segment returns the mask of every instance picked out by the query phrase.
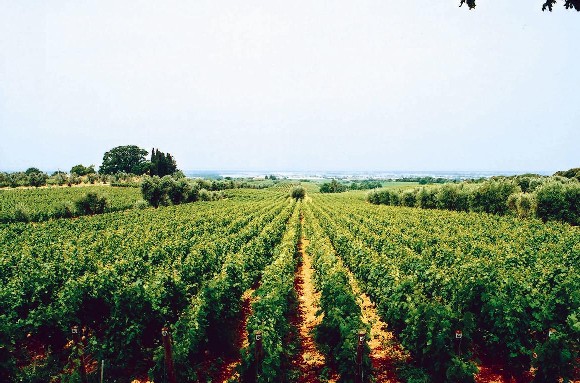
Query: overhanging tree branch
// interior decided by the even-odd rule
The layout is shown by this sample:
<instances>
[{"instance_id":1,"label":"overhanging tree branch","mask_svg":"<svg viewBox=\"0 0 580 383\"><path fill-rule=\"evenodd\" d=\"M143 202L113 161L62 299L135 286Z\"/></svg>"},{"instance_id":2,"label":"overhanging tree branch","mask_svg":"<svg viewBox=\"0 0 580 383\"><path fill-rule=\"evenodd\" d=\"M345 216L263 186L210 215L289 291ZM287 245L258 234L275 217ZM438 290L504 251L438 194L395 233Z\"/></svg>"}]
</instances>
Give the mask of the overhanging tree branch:
<instances>
[{"instance_id":1,"label":"overhanging tree branch","mask_svg":"<svg viewBox=\"0 0 580 383\"><path fill-rule=\"evenodd\" d=\"M575 9L580 12L580 0L565 0L564 5L566 9ZM542 11L545 11L547 8L552 13L553 7L557 1L555 0L546 0L542 7ZM463 4L467 4L470 9L474 9L476 6L475 0L460 0L460 8Z\"/></svg>"}]
</instances>

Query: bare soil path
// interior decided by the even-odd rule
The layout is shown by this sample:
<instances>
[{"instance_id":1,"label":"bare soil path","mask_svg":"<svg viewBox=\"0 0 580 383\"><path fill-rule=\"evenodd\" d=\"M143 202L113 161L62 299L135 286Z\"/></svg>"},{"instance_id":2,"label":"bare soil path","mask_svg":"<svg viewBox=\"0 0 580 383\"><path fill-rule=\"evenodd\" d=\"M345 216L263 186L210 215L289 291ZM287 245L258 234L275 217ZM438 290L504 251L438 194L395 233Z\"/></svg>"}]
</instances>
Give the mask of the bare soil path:
<instances>
[{"instance_id":1,"label":"bare soil path","mask_svg":"<svg viewBox=\"0 0 580 383\"><path fill-rule=\"evenodd\" d=\"M388 326L379 316L375 305L366 294L362 292L354 276L348 271L351 286L355 295L359 297L359 305L361 308L363 322L371 327L370 336L367 336L370 352L369 356L372 364L374 377L377 383L398 383L402 381L397 378L395 372L395 365L399 363L404 363L408 361L409 356L401 347L396 340L392 332L388 331Z\"/></svg>"},{"instance_id":2,"label":"bare soil path","mask_svg":"<svg viewBox=\"0 0 580 383\"><path fill-rule=\"evenodd\" d=\"M317 349L316 344L313 338L313 330L321 321L321 317L316 315L319 308L318 304L320 297L320 293L316 292L313 285L313 277L314 271L312 267L310 255L305 250L309 243L307 239L303 237L299 243L299 248L300 262L297 269L294 285L298 298L298 306L296 315L292 319L292 324L298 329L299 339L299 347L297 355L293 362L293 368L301 373L296 383L314 383L323 382L320 378L321 374L324 370L328 371L328 375L324 382L335 383L338 378L337 374L329 368L324 355Z\"/></svg>"},{"instance_id":3,"label":"bare soil path","mask_svg":"<svg viewBox=\"0 0 580 383\"><path fill-rule=\"evenodd\" d=\"M254 294L255 288L251 288L246 291L242 297L243 302L239 320L237 324L235 344L234 348L240 350L248 347L248 340L247 323L252 311L252 304L255 299ZM238 368L241 363L241 356L239 353L234 356L227 357L223 357L220 362L215 365L214 373L210 374L209 378L211 382L220 383L225 383L233 381L239 381L239 377Z\"/></svg>"}]
</instances>

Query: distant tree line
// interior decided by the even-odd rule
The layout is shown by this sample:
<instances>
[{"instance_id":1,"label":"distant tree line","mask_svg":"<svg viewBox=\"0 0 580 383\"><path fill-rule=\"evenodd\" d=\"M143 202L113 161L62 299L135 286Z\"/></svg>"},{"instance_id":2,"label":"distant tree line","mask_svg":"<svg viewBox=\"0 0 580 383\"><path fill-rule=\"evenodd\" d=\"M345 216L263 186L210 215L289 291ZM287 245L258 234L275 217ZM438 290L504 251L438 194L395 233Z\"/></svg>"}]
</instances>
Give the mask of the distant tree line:
<instances>
[{"instance_id":1,"label":"distant tree line","mask_svg":"<svg viewBox=\"0 0 580 383\"><path fill-rule=\"evenodd\" d=\"M147 151L135 145L117 146L104 154L102 163L99 169L99 174L111 174L124 173L138 175L148 175L161 177L175 173L177 169L176 161L170 153L164 153L153 147L149 160L146 159Z\"/></svg>"},{"instance_id":2,"label":"distant tree line","mask_svg":"<svg viewBox=\"0 0 580 383\"><path fill-rule=\"evenodd\" d=\"M210 201L225 198L224 190L245 188L256 189L264 189L268 187L267 185L255 184L245 181L235 181L231 179L214 180L202 179L193 179L185 178L181 172L177 172L172 176L167 175L163 177L153 176L144 176L140 184L143 199L150 205L154 207L174 205L199 201Z\"/></svg>"},{"instance_id":3,"label":"distant tree line","mask_svg":"<svg viewBox=\"0 0 580 383\"><path fill-rule=\"evenodd\" d=\"M93 172L84 173L80 174L75 171L68 173L61 171L55 171L50 175L35 168L30 168L24 172L14 172L10 173L0 172L0 188L5 187L9 187L13 188L20 187L62 186L69 186L83 184L89 184L108 183L114 186L128 186L139 187L140 183L135 183L135 178L138 178L134 174L118 173L110 175ZM76 165L73 169L78 166L83 165Z\"/></svg>"},{"instance_id":4,"label":"distant tree line","mask_svg":"<svg viewBox=\"0 0 580 383\"><path fill-rule=\"evenodd\" d=\"M210 201L224 198L223 190L235 188L236 184L232 181L211 181L199 179L194 180L183 178L177 179L168 175L163 177L153 176L145 176L141 184L141 190L143 199L153 207L176 205L183 203L195 202L199 200L204 201Z\"/></svg>"},{"instance_id":5,"label":"distant tree line","mask_svg":"<svg viewBox=\"0 0 580 383\"><path fill-rule=\"evenodd\" d=\"M382 187L382 183L376 180L372 180L354 181L349 184L344 183L340 182L333 178L332 181L323 183L320 187L320 193L337 193L344 192L350 190L367 190L374 189Z\"/></svg>"},{"instance_id":6,"label":"distant tree line","mask_svg":"<svg viewBox=\"0 0 580 383\"><path fill-rule=\"evenodd\" d=\"M149 175L162 177L166 175L172 175L178 171L176 162L170 153L164 153L153 147L149 161L144 157L149 153L135 145L128 145L115 147L104 154L102 164L97 174L94 165L86 166L80 164L73 166L68 174L59 170L49 175L34 167L29 168L24 172L0 173L0 187L30 187L74 185L82 183L88 183L93 184L97 182L116 184L115 186L130 186L139 187L140 183L130 182L135 176Z\"/></svg>"},{"instance_id":7,"label":"distant tree line","mask_svg":"<svg viewBox=\"0 0 580 383\"><path fill-rule=\"evenodd\" d=\"M570 179L574 178L579 181L580 181L580 168L573 168L566 171L558 171L553 175L558 176L565 177Z\"/></svg>"},{"instance_id":8,"label":"distant tree line","mask_svg":"<svg viewBox=\"0 0 580 383\"><path fill-rule=\"evenodd\" d=\"M550 177L544 177L530 174L510 177L496 177L479 183L465 182L454 184L450 183L438 186L427 186L413 189L397 190L385 189L372 192L367 196L367 200L374 204L382 204L398 206L418 207L428 209L443 209L459 211L465 211L484 212L503 215L511 214L519 217L538 217L544 221L551 220L557 220L576 225L580 225L580 182L573 172L572 177L568 177L557 175Z\"/></svg>"},{"instance_id":9,"label":"distant tree line","mask_svg":"<svg viewBox=\"0 0 580 383\"><path fill-rule=\"evenodd\" d=\"M36 168L32 167L23 172L16 172L10 173L0 172L0 187L39 187L47 185L63 185L71 181L69 177L66 173L60 171L54 172L50 177L47 173L43 172Z\"/></svg>"},{"instance_id":10,"label":"distant tree line","mask_svg":"<svg viewBox=\"0 0 580 383\"><path fill-rule=\"evenodd\" d=\"M440 184L452 182L457 182L457 180L453 179L439 177L425 176L423 177L412 177L396 178L391 180L391 181L396 182L416 182L422 185L433 184Z\"/></svg>"}]
</instances>

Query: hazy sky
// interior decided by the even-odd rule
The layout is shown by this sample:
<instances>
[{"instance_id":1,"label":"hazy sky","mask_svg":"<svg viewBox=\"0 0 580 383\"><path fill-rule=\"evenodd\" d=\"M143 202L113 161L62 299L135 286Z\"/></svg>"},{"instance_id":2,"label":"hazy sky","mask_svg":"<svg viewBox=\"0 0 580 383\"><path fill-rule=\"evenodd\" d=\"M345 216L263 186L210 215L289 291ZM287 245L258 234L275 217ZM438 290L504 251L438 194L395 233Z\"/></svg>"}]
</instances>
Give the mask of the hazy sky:
<instances>
[{"instance_id":1,"label":"hazy sky","mask_svg":"<svg viewBox=\"0 0 580 383\"><path fill-rule=\"evenodd\" d=\"M0 170L20 170L33 165L44 170L67 169L78 163L100 165L104 152L118 145L136 144L148 150L154 146L173 154L182 169L289 170L556 170L580 166L580 13L565 10L560 0L553 13L541 13L542 0L479 1L476 11L458 7L459 0L245 1L31 1L0 0Z\"/></svg>"}]
</instances>

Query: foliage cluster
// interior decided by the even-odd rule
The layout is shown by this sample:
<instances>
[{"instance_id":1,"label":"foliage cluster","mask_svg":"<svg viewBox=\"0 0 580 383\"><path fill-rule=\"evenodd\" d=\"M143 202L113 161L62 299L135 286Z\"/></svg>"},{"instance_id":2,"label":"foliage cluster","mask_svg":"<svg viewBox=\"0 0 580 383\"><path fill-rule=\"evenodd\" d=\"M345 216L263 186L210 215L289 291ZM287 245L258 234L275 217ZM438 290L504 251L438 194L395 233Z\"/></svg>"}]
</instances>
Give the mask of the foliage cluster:
<instances>
[{"instance_id":1,"label":"foliage cluster","mask_svg":"<svg viewBox=\"0 0 580 383\"><path fill-rule=\"evenodd\" d=\"M172 327L174 331L174 359L181 381L207 380L206 371L207 367L202 367L203 356L206 351L213 355L220 355L237 352L239 350L232 350L235 328L234 324L241 311L241 298L243 293L259 280L265 267L271 262L275 247L281 240L286 228L286 224L294 209L295 203L289 204L251 240L243 245L238 253L229 253L222 264L220 272L204 284L192 300L189 307ZM161 360L158 359L157 373L153 373L155 380L159 378ZM159 348L157 353L161 355L163 349Z\"/></svg>"},{"instance_id":2,"label":"foliage cluster","mask_svg":"<svg viewBox=\"0 0 580 383\"><path fill-rule=\"evenodd\" d=\"M157 176L162 177L167 175L171 175L177 171L177 166L175 161L172 156L168 153L166 154L154 148L151 153L149 173L152 176Z\"/></svg>"},{"instance_id":3,"label":"foliage cluster","mask_svg":"<svg viewBox=\"0 0 580 383\"><path fill-rule=\"evenodd\" d=\"M167 175L161 178L157 176L150 177L148 176L144 177L141 186L141 190L143 199L156 208L160 206L177 205L183 203L194 202L199 200L204 201L209 201L221 199L225 196L222 192L210 191L201 187L207 183L202 180L190 180L185 178L177 179Z\"/></svg>"},{"instance_id":4,"label":"foliage cluster","mask_svg":"<svg viewBox=\"0 0 580 383\"><path fill-rule=\"evenodd\" d=\"M127 189L104 186L89 186L74 188L51 188L16 190L0 190L0 223L19 222L37 222L52 219L76 217L87 214L98 214L104 212L110 212L129 209L133 207L136 202L140 197L139 191L134 189ZM102 198L106 198L107 202L102 210L93 205L87 210L81 201L86 199L88 194L96 194Z\"/></svg>"},{"instance_id":5,"label":"foliage cluster","mask_svg":"<svg viewBox=\"0 0 580 383\"><path fill-rule=\"evenodd\" d=\"M89 215L100 214L104 213L106 208L108 204L106 198L97 194L93 192L89 192L80 199L75 203L76 207L76 211L81 215ZM65 206L65 214L73 215Z\"/></svg>"},{"instance_id":6,"label":"foliage cluster","mask_svg":"<svg viewBox=\"0 0 580 383\"><path fill-rule=\"evenodd\" d=\"M24 172L20 172L8 173L0 172L0 187L16 187L23 186L38 187L46 185L49 178L49 176L45 173L36 168L29 168Z\"/></svg>"},{"instance_id":7,"label":"foliage cluster","mask_svg":"<svg viewBox=\"0 0 580 383\"><path fill-rule=\"evenodd\" d=\"M320 196L313 200L315 216L339 254L377 305L379 311L395 332L402 344L411 354L415 367L421 369L435 382L473 382L474 366L471 361L473 348L506 366L506 372L518 379L534 365L539 369L535 382L556 381L555 376L570 380L574 362L578 358L580 282L573 272L578 266L578 248L580 241L576 228L556 223L543 224L537 221L524 221L491 215L384 208L376 209L354 199ZM557 339L548 336L548 328L555 328L560 335ZM462 330L463 337L460 345L455 339L454 330Z\"/></svg>"},{"instance_id":8,"label":"foliage cluster","mask_svg":"<svg viewBox=\"0 0 580 383\"><path fill-rule=\"evenodd\" d=\"M150 163L144 158L148 153L147 151L135 145L128 145L126 146L118 146L106 152L103 157L102 163L99 169L99 174L114 174L122 172L140 175L146 174L150 168Z\"/></svg>"},{"instance_id":9,"label":"foliage cluster","mask_svg":"<svg viewBox=\"0 0 580 383\"><path fill-rule=\"evenodd\" d=\"M564 171L558 171L553 175L569 178L574 178L579 181L580 181L580 168L574 168Z\"/></svg>"},{"instance_id":10,"label":"foliage cluster","mask_svg":"<svg viewBox=\"0 0 580 383\"><path fill-rule=\"evenodd\" d=\"M291 212L286 189L259 193L247 190L237 192L240 198L215 204L182 205L159 210L151 209L101 215L73 220L51 221L34 225L18 223L0 226L0 318L0 373L9 377L6 381L50 381L43 378L46 370L19 367L34 364L25 347L16 349L15 345L44 344L55 379L63 373L70 350L65 347L73 324L80 325L89 341L86 352L107 362L106 379L113 381L130 381L147 371L159 346L160 330L163 325L177 323L180 317L190 317L196 302L190 297L217 296L220 285L215 278L225 270L233 277L244 276L244 286L259 277L258 269L271 259L259 250L273 248L277 233L263 228L274 225L283 226ZM238 274L238 266L224 266L227 259L239 258L242 274ZM211 331L221 330L220 317L213 316ZM209 305L210 310L230 310L224 305ZM180 341L176 346L176 350L186 346Z\"/></svg>"},{"instance_id":11,"label":"foliage cluster","mask_svg":"<svg viewBox=\"0 0 580 383\"><path fill-rule=\"evenodd\" d=\"M111 175L121 173L140 175L148 174L148 175L161 177L174 174L177 170L176 160L168 153L164 153L154 148L152 149L150 159L146 160L147 151L135 145L117 146L106 152L103 157L102 163L99 169L99 174L107 174Z\"/></svg>"},{"instance_id":12,"label":"foliage cluster","mask_svg":"<svg viewBox=\"0 0 580 383\"><path fill-rule=\"evenodd\" d=\"M330 182L327 182L322 184L320 187L320 192L323 193L338 193L343 192L348 190L346 185L337 181L338 180L334 179Z\"/></svg>"},{"instance_id":13,"label":"foliage cluster","mask_svg":"<svg viewBox=\"0 0 580 383\"><path fill-rule=\"evenodd\" d=\"M86 167L81 164L79 164L72 167L70 173L72 175L74 174L78 176L85 176L91 174L96 174L96 172L93 165Z\"/></svg>"},{"instance_id":14,"label":"foliage cluster","mask_svg":"<svg viewBox=\"0 0 580 383\"><path fill-rule=\"evenodd\" d=\"M335 179L331 180L333 181L323 183L320 187L320 193L339 193L344 192L350 190L367 190L376 189L382 187L382 181L372 180L353 181L349 183L341 182Z\"/></svg>"},{"instance_id":15,"label":"foliage cluster","mask_svg":"<svg viewBox=\"0 0 580 383\"><path fill-rule=\"evenodd\" d=\"M279 245L275 248L273 257L274 261L266 267L262 276L260 288L256 291L257 300L252 306L252 313L248 320L247 328L250 335L250 341L248 347L242 351L243 359L242 370L243 382L280 382L288 380L288 371L283 367L287 367L296 349L290 344L286 343L291 329L288 320L291 310L295 308L297 300L296 293L294 289L294 277L296 265L296 257L297 244L300 237L300 215L301 207L299 202L290 219L287 230ZM260 376L255 381L256 363L256 347L255 334L261 330L263 345L263 356Z\"/></svg>"},{"instance_id":16,"label":"foliage cluster","mask_svg":"<svg viewBox=\"0 0 580 383\"><path fill-rule=\"evenodd\" d=\"M368 190L380 188L383 186L381 181L375 180L364 180L360 181L354 181L349 185L348 186L350 190Z\"/></svg>"},{"instance_id":17,"label":"foliage cluster","mask_svg":"<svg viewBox=\"0 0 580 383\"><path fill-rule=\"evenodd\" d=\"M401 190L384 189L368 193L367 200L374 204L384 204L394 206L418 207L428 209L442 209L458 211L465 211L484 212L502 215L510 214L522 217L537 217L545 221L550 220L559 220L576 225L580 225L580 183L574 179L559 177L533 177L524 176L515 178L503 178L493 179L474 184L465 182L461 183Z\"/></svg>"},{"instance_id":18,"label":"foliage cluster","mask_svg":"<svg viewBox=\"0 0 580 383\"><path fill-rule=\"evenodd\" d=\"M129 185L137 177L133 174L123 173L119 173L111 175L99 174L90 171L92 166L87 168L89 172L85 173L86 169L81 171L78 167L83 165L76 165L69 174L61 171L57 171L49 175L39 170L31 173L23 172L4 173L0 171L0 188L8 187L12 188L23 187L60 186L69 186L83 184L109 183L113 186L122 186ZM138 183L131 186L139 187ZM85 174L75 173L78 171Z\"/></svg>"},{"instance_id":19,"label":"foliage cluster","mask_svg":"<svg viewBox=\"0 0 580 383\"><path fill-rule=\"evenodd\" d=\"M361 311L351 287L347 271L334 250L332 245L320 226L320 222L314 221L311 209L305 209L306 233L310 241L307 251L312 255L315 272L314 277L315 286L321 294L320 301L320 309L323 314L322 321L315 329L315 338L329 358L335 363L340 376L339 382L353 382L358 369L356 363L357 337L358 332L363 329L368 333L368 329L363 323L361 317ZM370 375L370 360L366 356L363 361L363 367L364 375ZM368 356L368 345L366 345L364 354Z\"/></svg>"},{"instance_id":20,"label":"foliage cluster","mask_svg":"<svg viewBox=\"0 0 580 383\"><path fill-rule=\"evenodd\" d=\"M306 195L306 190L301 186L295 186L297 187L293 187L291 191L291 197L297 200L303 200Z\"/></svg>"},{"instance_id":21,"label":"foliage cluster","mask_svg":"<svg viewBox=\"0 0 580 383\"><path fill-rule=\"evenodd\" d=\"M576 11L580 11L580 0L564 0L564 7L567 9L576 9ZM552 13L553 7L556 3L556 0L546 0L542 6L542 11L548 10ZM474 9L476 6L476 0L460 0L460 8L464 4L468 5L469 9Z\"/></svg>"}]
</instances>

